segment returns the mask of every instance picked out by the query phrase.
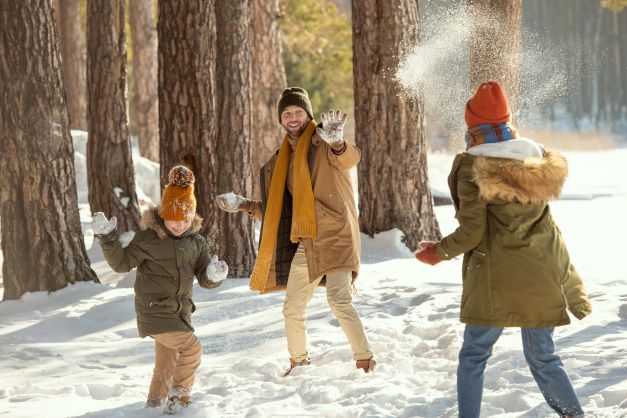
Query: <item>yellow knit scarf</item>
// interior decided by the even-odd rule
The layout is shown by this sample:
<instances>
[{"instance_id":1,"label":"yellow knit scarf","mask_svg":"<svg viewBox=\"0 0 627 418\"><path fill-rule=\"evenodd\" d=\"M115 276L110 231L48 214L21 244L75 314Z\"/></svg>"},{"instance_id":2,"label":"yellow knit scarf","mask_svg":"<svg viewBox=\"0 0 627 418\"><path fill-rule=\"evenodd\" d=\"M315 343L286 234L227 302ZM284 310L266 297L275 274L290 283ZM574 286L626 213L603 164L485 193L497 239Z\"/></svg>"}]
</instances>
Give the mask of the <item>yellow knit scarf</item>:
<instances>
[{"instance_id":1,"label":"yellow knit scarf","mask_svg":"<svg viewBox=\"0 0 627 418\"><path fill-rule=\"evenodd\" d=\"M264 292L266 288L269 273L277 242L277 235L283 204L283 200L291 153L291 146L286 135L283 140L277 158L273 172L263 222L263 232L256 261L249 284L250 290ZM307 156L309 151L316 126L315 121L310 121L298 139L294 155L292 226L290 236L291 241L295 243L301 238L316 238L316 224L313 192Z\"/></svg>"}]
</instances>

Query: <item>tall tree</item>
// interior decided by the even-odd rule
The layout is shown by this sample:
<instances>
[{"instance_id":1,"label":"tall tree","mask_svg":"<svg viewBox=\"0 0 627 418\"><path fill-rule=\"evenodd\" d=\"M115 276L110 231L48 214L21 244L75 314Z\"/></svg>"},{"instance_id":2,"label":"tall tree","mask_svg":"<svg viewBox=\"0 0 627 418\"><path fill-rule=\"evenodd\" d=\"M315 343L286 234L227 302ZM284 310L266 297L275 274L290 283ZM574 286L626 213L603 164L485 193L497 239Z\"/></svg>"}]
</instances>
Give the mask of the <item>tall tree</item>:
<instances>
[{"instance_id":1,"label":"tall tree","mask_svg":"<svg viewBox=\"0 0 627 418\"><path fill-rule=\"evenodd\" d=\"M555 98L545 113L553 120L554 114L553 107L563 108L570 114L572 123L577 128L582 121L593 121L603 130L624 129L622 120L627 117L627 71L624 71L627 54L627 42L623 42L627 31L627 13L621 3L626 4L625 0L596 1L582 0L541 0L525 3L523 11L523 37L531 33L542 41L550 49L556 51L562 65L557 68L557 72L567 69L570 82L568 88L564 88L563 95Z\"/></svg>"},{"instance_id":2,"label":"tall tree","mask_svg":"<svg viewBox=\"0 0 627 418\"><path fill-rule=\"evenodd\" d=\"M89 107L88 121L87 168L89 187L89 201L92 212L103 211L108 217L117 216L119 231L138 230L140 214L136 192L126 114L126 47L124 30L125 16L125 0L112 0L110 1L89 1L87 10L88 28L87 32L88 50L88 63L87 68Z\"/></svg>"},{"instance_id":3,"label":"tall tree","mask_svg":"<svg viewBox=\"0 0 627 418\"><path fill-rule=\"evenodd\" d=\"M56 0L56 7L57 25L62 62L62 70L67 96L67 102L71 129L87 130L87 121L86 117L87 109L86 74L86 59L85 36L81 25L80 0Z\"/></svg>"},{"instance_id":4,"label":"tall tree","mask_svg":"<svg viewBox=\"0 0 627 418\"><path fill-rule=\"evenodd\" d=\"M212 186L218 191L225 192L233 189L239 194L249 197L252 193L252 152L251 141L253 117L252 111L250 23L251 13L248 0L218 0L216 4L217 50L217 60L216 67L219 126L216 156L220 158L220 164L211 165L216 170L218 182ZM249 274L255 258L254 233L251 218L242 213L234 215L220 211L216 211L217 216L213 217L214 227L218 232L217 238L219 254L227 261L232 272L237 276L245 276Z\"/></svg>"},{"instance_id":5,"label":"tall tree","mask_svg":"<svg viewBox=\"0 0 627 418\"><path fill-rule=\"evenodd\" d=\"M282 55L281 34L279 25L280 19L278 0L252 0L251 5L252 20L250 28L251 43L255 47L251 48L252 56L252 91L253 127L252 131L253 161L253 194L254 198L260 198L259 171L261 166L272 154L278 147L283 136L276 110L278 99L282 90L287 85Z\"/></svg>"},{"instance_id":6,"label":"tall tree","mask_svg":"<svg viewBox=\"0 0 627 418\"><path fill-rule=\"evenodd\" d=\"M197 212L204 217L212 217L219 211L214 209L213 196L217 193L212 185L217 183L217 173L213 166L219 167L220 159L217 154L215 141L218 125L216 109L215 54L216 30L213 1L195 0L159 1L158 21L159 67L159 108L161 184L167 184L168 173L172 166L182 164L188 166L196 176L195 191L197 202ZM203 235L210 235L210 230L205 223ZM211 245L214 240L209 236Z\"/></svg>"},{"instance_id":7,"label":"tall tree","mask_svg":"<svg viewBox=\"0 0 627 418\"><path fill-rule=\"evenodd\" d=\"M473 93L483 82L494 80L501 83L507 95L512 115L516 114L517 107L519 68L518 60L521 44L521 34L522 0L467 0L470 12L471 28L469 41L470 61L470 86Z\"/></svg>"},{"instance_id":8,"label":"tall tree","mask_svg":"<svg viewBox=\"0 0 627 418\"><path fill-rule=\"evenodd\" d=\"M416 0L352 0L355 109L355 141L362 151L362 159L358 167L360 223L362 231L370 235L398 227L404 234L404 242L411 249L417 249L419 240L436 239L440 237L439 227L433 211L433 200L428 182L426 155L424 110L421 100L408 101L400 97L397 86L389 73L397 67L401 46L418 41L418 12Z\"/></svg>"},{"instance_id":9,"label":"tall tree","mask_svg":"<svg viewBox=\"0 0 627 418\"><path fill-rule=\"evenodd\" d=\"M196 194L199 214L206 218L203 232L215 252L228 263L232 275L243 276L248 274L254 258L252 222L240 214L230 217L218 209L214 199L217 194L232 190L239 194L250 195L252 188L251 143L252 107L249 33L250 9L246 0L229 1L176 0L159 3L158 35L159 39L159 92L161 181L165 185L169 169L176 164L185 164L196 173Z\"/></svg>"},{"instance_id":10,"label":"tall tree","mask_svg":"<svg viewBox=\"0 0 627 418\"><path fill-rule=\"evenodd\" d=\"M16 299L28 291L55 291L77 281L99 281L89 265L82 234L78 209L74 165L73 148L69 131L69 121L52 7L50 0L24 0L17 2L0 2L0 112L0 171L3 175L0 187L0 212L2 220L2 236L4 299Z\"/></svg>"},{"instance_id":11,"label":"tall tree","mask_svg":"<svg viewBox=\"0 0 627 418\"><path fill-rule=\"evenodd\" d=\"M132 41L133 99L131 103L130 115L131 129L137 134L140 155L155 162L159 162L159 133L158 110L158 64L157 37L154 19L153 1L129 1L129 12Z\"/></svg>"}]
</instances>

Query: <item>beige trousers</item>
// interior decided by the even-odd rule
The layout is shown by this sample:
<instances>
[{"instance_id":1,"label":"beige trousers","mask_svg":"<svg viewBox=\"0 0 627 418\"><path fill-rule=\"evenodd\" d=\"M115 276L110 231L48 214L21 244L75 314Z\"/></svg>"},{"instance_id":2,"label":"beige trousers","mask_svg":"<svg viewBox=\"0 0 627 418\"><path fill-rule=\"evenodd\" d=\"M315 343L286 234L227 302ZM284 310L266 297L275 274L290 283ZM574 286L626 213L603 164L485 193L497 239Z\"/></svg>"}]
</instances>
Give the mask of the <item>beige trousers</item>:
<instances>
[{"instance_id":1,"label":"beige trousers","mask_svg":"<svg viewBox=\"0 0 627 418\"><path fill-rule=\"evenodd\" d=\"M304 247L300 244L291 265L283 311L289 353L291 358L297 362L308 359L306 327L306 310L316 288L323 277L310 281ZM327 300L333 313L337 319L347 338L352 349L354 360L370 359L373 355L372 351L359 316L352 303L352 296L350 290L352 279L352 272L334 272L326 275L326 286Z\"/></svg>"},{"instance_id":2,"label":"beige trousers","mask_svg":"<svg viewBox=\"0 0 627 418\"><path fill-rule=\"evenodd\" d=\"M153 405L161 405L167 398L168 392L171 387L189 395L195 379L195 371L199 367L201 359L201 345L196 335L190 331L177 331L153 335L155 342L155 364L147 401Z\"/></svg>"}]
</instances>

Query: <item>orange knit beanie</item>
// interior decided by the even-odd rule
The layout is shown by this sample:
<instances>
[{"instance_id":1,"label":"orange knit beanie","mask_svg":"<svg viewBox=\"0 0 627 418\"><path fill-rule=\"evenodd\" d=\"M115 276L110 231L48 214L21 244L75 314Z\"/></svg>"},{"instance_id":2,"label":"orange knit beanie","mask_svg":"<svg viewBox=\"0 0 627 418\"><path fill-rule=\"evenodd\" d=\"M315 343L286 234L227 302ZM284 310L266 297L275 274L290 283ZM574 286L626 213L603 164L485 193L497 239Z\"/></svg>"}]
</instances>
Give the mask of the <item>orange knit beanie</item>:
<instances>
[{"instance_id":1,"label":"orange knit beanie","mask_svg":"<svg viewBox=\"0 0 627 418\"><path fill-rule=\"evenodd\" d=\"M500 84L495 81L482 83L473 97L467 102L464 115L468 128L483 124L497 124L511 121L511 116L507 100L504 92Z\"/></svg>"},{"instance_id":2,"label":"orange knit beanie","mask_svg":"<svg viewBox=\"0 0 627 418\"><path fill-rule=\"evenodd\" d=\"M193 172L184 166L174 166L169 173L169 182L165 187L162 197L159 212L160 217L164 220L173 221L192 221L196 212L196 199L194 195L194 186L195 178Z\"/></svg>"}]
</instances>

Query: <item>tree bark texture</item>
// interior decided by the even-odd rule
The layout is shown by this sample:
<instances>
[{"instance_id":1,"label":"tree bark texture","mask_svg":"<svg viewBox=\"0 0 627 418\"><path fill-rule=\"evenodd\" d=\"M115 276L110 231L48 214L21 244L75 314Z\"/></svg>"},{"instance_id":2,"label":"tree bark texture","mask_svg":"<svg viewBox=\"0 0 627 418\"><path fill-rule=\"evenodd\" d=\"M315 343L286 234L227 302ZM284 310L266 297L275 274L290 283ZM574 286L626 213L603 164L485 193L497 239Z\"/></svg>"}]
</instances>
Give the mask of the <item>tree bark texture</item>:
<instances>
[{"instance_id":1,"label":"tree bark texture","mask_svg":"<svg viewBox=\"0 0 627 418\"><path fill-rule=\"evenodd\" d=\"M215 27L214 2L201 0L159 1L158 37L159 49L159 104L161 185L167 184L169 170L175 165L182 164L190 168L196 176L195 191L197 202L197 212L204 218L212 218L217 212L212 201L217 191L211 186L217 183L217 172L211 164L218 161L215 142L218 126L216 110L215 53L216 31ZM207 236L209 231L206 222L202 233ZM208 236L210 244L213 244L213 238Z\"/></svg>"},{"instance_id":2,"label":"tree bark texture","mask_svg":"<svg viewBox=\"0 0 627 418\"><path fill-rule=\"evenodd\" d=\"M217 153L213 157L217 159L211 166L217 170L218 183L213 186L220 193L232 190L241 195L248 196L252 194L253 171L251 142L253 118L252 109L250 24L251 20L251 12L248 0L217 0L216 5L217 39L217 60L216 67L219 126L217 141ZM249 216L243 213L231 214L219 211L215 209L219 216L213 216L214 227L217 232L218 253L228 264L233 276L249 276L255 257L253 224Z\"/></svg>"},{"instance_id":3,"label":"tree bark texture","mask_svg":"<svg viewBox=\"0 0 627 418\"><path fill-rule=\"evenodd\" d=\"M252 12L251 37L253 101L253 127L252 131L253 163L253 194L254 199L260 199L260 192L259 175L261 166L266 162L279 146L284 134L279 122L277 112L277 104L281 93L287 84L282 54L281 34L279 26L280 16L278 0L252 0L250 4Z\"/></svg>"},{"instance_id":4,"label":"tree bark texture","mask_svg":"<svg viewBox=\"0 0 627 418\"><path fill-rule=\"evenodd\" d=\"M169 169L176 164L184 164L194 171L196 178L195 190L198 204L197 211L205 220L203 231L214 253L228 262L231 276L245 276L249 274L254 260L253 231L252 223L244 214L228 214L220 211L215 203L215 195L233 190L239 194L250 196L252 189L251 143L252 105L249 40L250 10L246 0L231 1L227 0L205 1L160 1L158 26L159 42L159 88L161 181L166 185Z\"/></svg>"},{"instance_id":5,"label":"tree bark texture","mask_svg":"<svg viewBox=\"0 0 627 418\"><path fill-rule=\"evenodd\" d=\"M439 227L433 211L433 200L428 181L426 155L424 108L421 100L410 101L399 96L399 89L391 76L397 67L402 45L418 41L418 13L416 0L354 0L352 4L356 143L363 153L358 169L360 224L363 232L371 236L380 232L396 228L404 232L404 243L411 249L417 249L419 241L436 239L440 237Z\"/></svg>"},{"instance_id":6,"label":"tree bark texture","mask_svg":"<svg viewBox=\"0 0 627 418\"><path fill-rule=\"evenodd\" d=\"M133 57L132 61L133 93L130 115L131 128L137 136L140 155L158 163L159 158L158 83L158 66L157 35L154 20L153 1L129 1L129 13L131 30Z\"/></svg>"},{"instance_id":7,"label":"tree bark texture","mask_svg":"<svg viewBox=\"0 0 627 418\"><path fill-rule=\"evenodd\" d=\"M3 283L4 287L3 299L16 299L31 291L55 291L77 281L99 281L90 267L84 244L79 215L75 179L73 148L70 135L66 100L52 6L50 0L24 0L17 2L0 2L0 112L0 171L2 178L0 185L0 212L2 220Z\"/></svg>"},{"instance_id":8,"label":"tree bark texture","mask_svg":"<svg viewBox=\"0 0 627 418\"><path fill-rule=\"evenodd\" d=\"M519 66L518 62L521 45L521 36L522 0L468 0L471 29L469 41L470 61L470 85L472 94L476 91L480 84L487 81L498 81L504 88L510 107L510 111L513 117L517 112L518 92Z\"/></svg>"},{"instance_id":9,"label":"tree bark texture","mask_svg":"<svg viewBox=\"0 0 627 418\"><path fill-rule=\"evenodd\" d=\"M108 217L117 217L119 232L139 230L140 212L135 187L134 173L126 113L126 48L124 31L125 11L125 2L121 0L88 2L88 84L89 106L88 122L89 134L87 146L87 168L89 188L89 204L92 212L102 211Z\"/></svg>"},{"instance_id":10,"label":"tree bark texture","mask_svg":"<svg viewBox=\"0 0 627 418\"><path fill-rule=\"evenodd\" d=\"M63 78L66 90L67 102L71 128L86 131L87 127L87 102L86 79L86 54L85 35L81 24L80 7L80 0L57 0L58 9L56 10L58 34L61 54Z\"/></svg>"}]
</instances>

